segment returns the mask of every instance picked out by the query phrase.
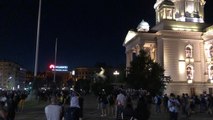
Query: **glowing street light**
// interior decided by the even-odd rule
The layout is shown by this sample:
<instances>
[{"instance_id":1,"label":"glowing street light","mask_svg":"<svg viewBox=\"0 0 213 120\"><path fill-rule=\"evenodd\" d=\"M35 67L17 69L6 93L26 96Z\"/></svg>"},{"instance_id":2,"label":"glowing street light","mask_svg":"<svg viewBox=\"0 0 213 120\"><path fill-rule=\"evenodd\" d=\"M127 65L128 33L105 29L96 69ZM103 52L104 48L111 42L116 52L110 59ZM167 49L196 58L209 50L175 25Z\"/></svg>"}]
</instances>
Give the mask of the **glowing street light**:
<instances>
[{"instance_id":1,"label":"glowing street light","mask_svg":"<svg viewBox=\"0 0 213 120\"><path fill-rule=\"evenodd\" d=\"M114 75L116 76L120 74L117 70L113 72L113 76Z\"/></svg>"},{"instance_id":2,"label":"glowing street light","mask_svg":"<svg viewBox=\"0 0 213 120\"><path fill-rule=\"evenodd\" d=\"M74 69L71 73L74 77L75 75L75 71Z\"/></svg>"},{"instance_id":3,"label":"glowing street light","mask_svg":"<svg viewBox=\"0 0 213 120\"><path fill-rule=\"evenodd\" d=\"M113 73L114 77L115 76L117 82L117 76L120 74L116 69Z\"/></svg>"}]
</instances>

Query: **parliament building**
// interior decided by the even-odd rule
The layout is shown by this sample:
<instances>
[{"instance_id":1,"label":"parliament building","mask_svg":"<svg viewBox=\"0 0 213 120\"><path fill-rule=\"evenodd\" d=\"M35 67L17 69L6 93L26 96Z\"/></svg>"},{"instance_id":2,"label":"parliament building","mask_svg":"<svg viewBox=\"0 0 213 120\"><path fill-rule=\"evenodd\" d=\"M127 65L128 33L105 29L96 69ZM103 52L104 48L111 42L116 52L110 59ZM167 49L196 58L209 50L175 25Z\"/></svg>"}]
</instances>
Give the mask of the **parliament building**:
<instances>
[{"instance_id":1,"label":"parliament building","mask_svg":"<svg viewBox=\"0 0 213 120\"><path fill-rule=\"evenodd\" d=\"M144 49L148 51L152 59L156 62L160 63L164 67L165 71L165 76L170 76L172 80L168 84L166 88L165 93L173 93L181 95L182 93L195 94L200 94L204 92L211 94L213 93L213 25L209 25L204 22L204 7L207 1L203 0L156 0L156 2L154 5L156 22L155 26L150 29L149 24L143 20L138 26L136 30L129 30L124 41L123 45L125 48L126 60L126 64L127 70L130 66L130 62L139 54L140 49Z\"/></svg>"}]
</instances>

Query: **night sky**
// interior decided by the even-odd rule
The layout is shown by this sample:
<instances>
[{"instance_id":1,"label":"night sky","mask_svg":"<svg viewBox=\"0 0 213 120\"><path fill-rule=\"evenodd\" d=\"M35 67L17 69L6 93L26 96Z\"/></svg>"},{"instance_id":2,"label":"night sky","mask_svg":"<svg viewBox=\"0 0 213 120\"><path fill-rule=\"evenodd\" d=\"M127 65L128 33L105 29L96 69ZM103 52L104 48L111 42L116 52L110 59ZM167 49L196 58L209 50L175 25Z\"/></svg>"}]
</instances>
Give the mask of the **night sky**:
<instances>
[{"instance_id":1,"label":"night sky","mask_svg":"<svg viewBox=\"0 0 213 120\"><path fill-rule=\"evenodd\" d=\"M54 53L55 41L58 37L58 42L57 65L68 65L70 70L76 67L85 66L93 66L97 63L105 63L108 65L115 66L121 64L125 64L125 49L122 45L128 30L137 28L136 27L143 19L149 23L152 28L155 24L155 12L153 7L156 0L42 0L41 22L40 27L40 45L38 61L38 67L39 71L45 71L48 67L49 64L54 63ZM38 0L0 0L0 59L4 59L14 61L27 69L33 71L34 69L37 25L38 7ZM211 8L213 5L213 0L206 0L207 2L205 8L205 22L209 23L213 23L213 16Z\"/></svg>"}]
</instances>

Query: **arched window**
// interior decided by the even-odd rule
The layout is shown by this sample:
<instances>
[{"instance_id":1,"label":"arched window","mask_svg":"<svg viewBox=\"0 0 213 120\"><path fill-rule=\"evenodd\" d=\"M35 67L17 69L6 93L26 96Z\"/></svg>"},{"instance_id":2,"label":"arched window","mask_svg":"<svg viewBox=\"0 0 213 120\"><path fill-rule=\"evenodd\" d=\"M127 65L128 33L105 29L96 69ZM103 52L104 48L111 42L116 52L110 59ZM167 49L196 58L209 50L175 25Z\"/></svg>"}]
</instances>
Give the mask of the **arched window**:
<instances>
[{"instance_id":1,"label":"arched window","mask_svg":"<svg viewBox=\"0 0 213 120\"><path fill-rule=\"evenodd\" d=\"M191 65L187 65L186 70L186 74L187 80L192 80L193 78L193 66Z\"/></svg>"},{"instance_id":2,"label":"arched window","mask_svg":"<svg viewBox=\"0 0 213 120\"><path fill-rule=\"evenodd\" d=\"M211 44L209 48L209 54L210 58L213 58L213 44Z\"/></svg>"},{"instance_id":3,"label":"arched window","mask_svg":"<svg viewBox=\"0 0 213 120\"><path fill-rule=\"evenodd\" d=\"M213 80L213 64L212 64L208 66L209 75L209 79L212 80Z\"/></svg>"},{"instance_id":4,"label":"arched window","mask_svg":"<svg viewBox=\"0 0 213 120\"><path fill-rule=\"evenodd\" d=\"M186 58L192 58L192 49L193 51L192 45L187 45L185 48L185 54Z\"/></svg>"}]
</instances>

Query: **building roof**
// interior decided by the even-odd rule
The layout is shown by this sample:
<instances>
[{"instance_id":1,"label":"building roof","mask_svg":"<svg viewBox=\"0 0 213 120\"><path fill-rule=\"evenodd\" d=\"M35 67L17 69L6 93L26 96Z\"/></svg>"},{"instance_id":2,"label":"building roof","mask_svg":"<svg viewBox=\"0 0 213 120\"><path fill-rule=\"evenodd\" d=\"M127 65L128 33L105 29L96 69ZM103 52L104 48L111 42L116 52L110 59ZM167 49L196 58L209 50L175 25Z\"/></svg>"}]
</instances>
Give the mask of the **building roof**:
<instances>
[{"instance_id":1,"label":"building roof","mask_svg":"<svg viewBox=\"0 0 213 120\"><path fill-rule=\"evenodd\" d=\"M168 0L164 0L159 6L159 8L164 7L162 6L170 7L174 7L175 5L172 1Z\"/></svg>"},{"instance_id":2,"label":"building roof","mask_svg":"<svg viewBox=\"0 0 213 120\"><path fill-rule=\"evenodd\" d=\"M170 0L164 0L161 4L167 5L174 6L174 3Z\"/></svg>"}]
</instances>

